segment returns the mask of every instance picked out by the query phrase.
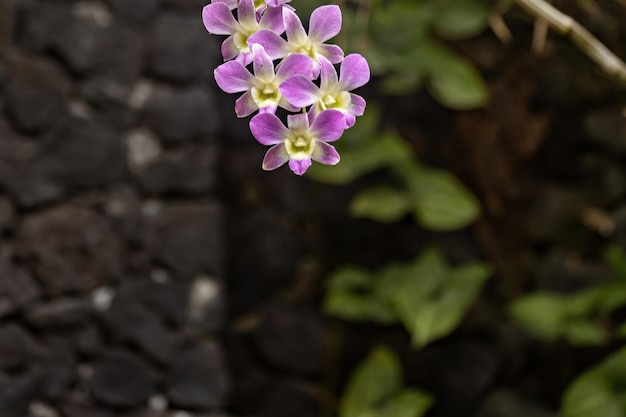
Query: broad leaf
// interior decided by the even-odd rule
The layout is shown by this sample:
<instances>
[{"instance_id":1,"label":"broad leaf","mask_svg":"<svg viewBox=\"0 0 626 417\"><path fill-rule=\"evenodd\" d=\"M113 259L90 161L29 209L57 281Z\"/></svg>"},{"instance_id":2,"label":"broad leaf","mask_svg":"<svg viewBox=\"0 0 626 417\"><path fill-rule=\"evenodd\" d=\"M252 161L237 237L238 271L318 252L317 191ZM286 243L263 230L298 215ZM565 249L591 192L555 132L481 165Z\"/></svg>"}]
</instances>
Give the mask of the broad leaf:
<instances>
[{"instance_id":1,"label":"broad leaf","mask_svg":"<svg viewBox=\"0 0 626 417\"><path fill-rule=\"evenodd\" d=\"M364 190L357 194L353 199L350 205L350 212L354 217L361 218L368 218L385 223L397 221L405 215L411 206L410 201L406 193L399 190L388 187L377 187Z\"/></svg>"},{"instance_id":2,"label":"broad leaf","mask_svg":"<svg viewBox=\"0 0 626 417\"><path fill-rule=\"evenodd\" d=\"M626 386L624 382L626 378L626 348L622 348L598 365L578 377L567 389L563 397L560 414L564 417L626 417Z\"/></svg>"},{"instance_id":3,"label":"broad leaf","mask_svg":"<svg viewBox=\"0 0 626 417\"><path fill-rule=\"evenodd\" d=\"M357 321L370 320L382 323L390 323L396 321L396 317L389 305L371 292L372 282L373 278L369 273L362 269L353 267L346 267L338 270L329 277L327 290L324 301L324 311L327 313L343 319Z\"/></svg>"},{"instance_id":4,"label":"broad leaf","mask_svg":"<svg viewBox=\"0 0 626 417\"><path fill-rule=\"evenodd\" d=\"M490 11L484 3L474 0L456 0L452 1L444 0L435 2L433 21L434 28L439 35L449 39L462 39L477 35L487 27Z\"/></svg>"},{"instance_id":5,"label":"broad leaf","mask_svg":"<svg viewBox=\"0 0 626 417\"><path fill-rule=\"evenodd\" d=\"M414 213L417 220L422 226L428 229L438 231L447 231L459 229L467 226L476 220L480 214L479 204L474 196L456 178L446 171L416 165L412 166L405 164L398 172L409 188L414 204Z\"/></svg>"},{"instance_id":6,"label":"broad leaf","mask_svg":"<svg viewBox=\"0 0 626 417\"><path fill-rule=\"evenodd\" d=\"M340 417L364 417L368 415L368 411L374 409L400 390L402 383L401 367L395 355L385 347L378 347L373 350L368 357L353 374L349 382L340 404Z\"/></svg>"},{"instance_id":7,"label":"broad leaf","mask_svg":"<svg viewBox=\"0 0 626 417\"><path fill-rule=\"evenodd\" d=\"M563 295L551 293L536 293L524 297L514 302L510 308L510 313L515 321L529 333L540 339L548 341L554 341L561 335L564 324L567 319L567 303Z\"/></svg>"}]
</instances>

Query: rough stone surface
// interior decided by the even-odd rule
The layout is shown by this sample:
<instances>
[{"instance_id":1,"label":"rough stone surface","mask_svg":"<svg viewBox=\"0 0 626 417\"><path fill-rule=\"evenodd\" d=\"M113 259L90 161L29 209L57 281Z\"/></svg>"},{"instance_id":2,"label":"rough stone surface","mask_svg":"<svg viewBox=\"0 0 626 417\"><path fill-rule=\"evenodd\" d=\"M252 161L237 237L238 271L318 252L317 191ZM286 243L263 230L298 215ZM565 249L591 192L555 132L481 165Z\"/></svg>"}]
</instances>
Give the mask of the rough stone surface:
<instances>
[{"instance_id":1,"label":"rough stone surface","mask_svg":"<svg viewBox=\"0 0 626 417\"><path fill-rule=\"evenodd\" d=\"M38 286L34 281L29 273L22 268L14 264L6 251L0 251L0 317L11 313L18 309L28 305L40 296L40 290Z\"/></svg>"},{"instance_id":2,"label":"rough stone surface","mask_svg":"<svg viewBox=\"0 0 626 417\"><path fill-rule=\"evenodd\" d=\"M131 2L123 0L107 0L107 2L115 13L123 17L133 20L140 21L144 21L156 12L161 0L138 0Z\"/></svg>"},{"instance_id":3,"label":"rough stone surface","mask_svg":"<svg viewBox=\"0 0 626 417\"><path fill-rule=\"evenodd\" d=\"M209 137L217 132L222 125L218 116L217 107L213 97L206 88L196 87L178 88L180 89L164 88L156 88L147 102L143 117L145 124L154 130L166 144L173 145Z\"/></svg>"},{"instance_id":4,"label":"rough stone surface","mask_svg":"<svg viewBox=\"0 0 626 417\"><path fill-rule=\"evenodd\" d=\"M206 31L201 21L196 13L184 15L171 13L162 15L157 19L153 31L153 39L149 65L150 70L157 76L176 81L187 81L200 78L211 79L211 71L207 71L208 68L214 68L221 63L220 45L216 37L206 37ZM173 33L179 35L174 38Z\"/></svg>"},{"instance_id":5,"label":"rough stone surface","mask_svg":"<svg viewBox=\"0 0 626 417\"><path fill-rule=\"evenodd\" d=\"M130 341L152 358L163 363L168 361L174 353L174 341L173 337L156 315L144 307L138 304L127 304L123 300L114 302L110 310L105 313L104 318L111 330L124 340Z\"/></svg>"},{"instance_id":6,"label":"rough stone surface","mask_svg":"<svg viewBox=\"0 0 626 417\"><path fill-rule=\"evenodd\" d=\"M65 75L59 68L48 61L21 57L14 60L11 64L11 77L6 88L6 106L8 114L19 128L29 133L36 132L53 124L67 112L67 97L70 91L70 84Z\"/></svg>"},{"instance_id":7,"label":"rough stone surface","mask_svg":"<svg viewBox=\"0 0 626 417\"><path fill-rule=\"evenodd\" d=\"M209 343L188 348L180 352L175 358L172 364L172 374L167 384L167 393L172 402L178 406L199 409L215 408L223 405L229 388L229 380L223 367L221 352L216 345Z\"/></svg>"},{"instance_id":8,"label":"rough stone surface","mask_svg":"<svg viewBox=\"0 0 626 417\"><path fill-rule=\"evenodd\" d=\"M119 279L122 274L121 244L117 237L113 234L107 221L94 211L74 206L62 206L28 217L18 232L16 253L29 267L31 271L41 283L46 294L51 295L58 295L70 292L86 292L101 284Z\"/></svg>"},{"instance_id":9,"label":"rough stone surface","mask_svg":"<svg viewBox=\"0 0 626 417\"><path fill-rule=\"evenodd\" d=\"M322 348L324 327L319 318L313 311L297 310L282 305L271 309L265 316L261 323L255 330L255 345L264 358L275 368L297 373L312 374L319 372L322 358Z\"/></svg>"},{"instance_id":10,"label":"rough stone surface","mask_svg":"<svg viewBox=\"0 0 626 417\"><path fill-rule=\"evenodd\" d=\"M110 351L102 355L101 359L95 365L93 378L90 385L93 395L101 401L109 405L117 407L133 407L140 406L145 403L152 392L157 381L154 371L141 359L134 355L124 351Z\"/></svg>"},{"instance_id":11,"label":"rough stone surface","mask_svg":"<svg viewBox=\"0 0 626 417\"><path fill-rule=\"evenodd\" d=\"M156 194L177 193L194 194L205 193L213 189L216 181L216 177L207 173L215 172L218 159L217 149L212 146L192 146L166 153L144 169L139 175L140 184L148 191Z\"/></svg>"},{"instance_id":12,"label":"rough stone surface","mask_svg":"<svg viewBox=\"0 0 626 417\"><path fill-rule=\"evenodd\" d=\"M155 259L172 269L177 277L188 282L196 276L204 273L220 275L221 270L222 246L220 241L222 216L219 207L215 204L209 203L207 204L183 204L167 206L161 210L151 222L146 241L152 255Z\"/></svg>"}]
</instances>

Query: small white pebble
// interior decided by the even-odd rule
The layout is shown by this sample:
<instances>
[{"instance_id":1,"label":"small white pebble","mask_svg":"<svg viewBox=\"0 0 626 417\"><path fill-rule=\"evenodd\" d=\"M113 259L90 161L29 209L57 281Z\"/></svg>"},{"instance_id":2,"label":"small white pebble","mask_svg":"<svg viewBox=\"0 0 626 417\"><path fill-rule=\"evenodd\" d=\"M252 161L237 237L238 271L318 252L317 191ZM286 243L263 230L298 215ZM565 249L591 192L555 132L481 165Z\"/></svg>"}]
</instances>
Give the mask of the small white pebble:
<instances>
[{"instance_id":1,"label":"small white pebble","mask_svg":"<svg viewBox=\"0 0 626 417\"><path fill-rule=\"evenodd\" d=\"M101 312L105 311L109 309L113 300L115 296L115 290L109 287L101 287L94 290L91 295L92 304L96 310Z\"/></svg>"},{"instance_id":2,"label":"small white pebble","mask_svg":"<svg viewBox=\"0 0 626 417\"><path fill-rule=\"evenodd\" d=\"M189 304L188 315L192 321L199 321L205 317L206 311L210 304L215 301L220 294L220 287L216 280L208 276L200 276L194 280L189 296Z\"/></svg>"},{"instance_id":3,"label":"small white pebble","mask_svg":"<svg viewBox=\"0 0 626 417\"><path fill-rule=\"evenodd\" d=\"M59 413L49 405L41 402L35 401L29 405L29 414L35 417L59 417Z\"/></svg>"},{"instance_id":4,"label":"small white pebble","mask_svg":"<svg viewBox=\"0 0 626 417\"><path fill-rule=\"evenodd\" d=\"M154 395L149 398L148 405L151 410L159 411L163 411L167 410L168 406L168 402L166 397L162 395Z\"/></svg>"},{"instance_id":5,"label":"small white pebble","mask_svg":"<svg viewBox=\"0 0 626 417\"><path fill-rule=\"evenodd\" d=\"M151 163L160 156L162 149L159 141L155 134L149 130L140 128L130 131L126 136L126 141L128 152L128 159L130 167L136 169L140 169Z\"/></svg>"},{"instance_id":6,"label":"small white pebble","mask_svg":"<svg viewBox=\"0 0 626 417\"><path fill-rule=\"evenodd\" d=\"M91 1L89 2L78 2L73 5L72 14L77 17L87 19L102 27L108 27L112 22L112 16L107 7L100 2Z\"/></svg>"}]
</instances>

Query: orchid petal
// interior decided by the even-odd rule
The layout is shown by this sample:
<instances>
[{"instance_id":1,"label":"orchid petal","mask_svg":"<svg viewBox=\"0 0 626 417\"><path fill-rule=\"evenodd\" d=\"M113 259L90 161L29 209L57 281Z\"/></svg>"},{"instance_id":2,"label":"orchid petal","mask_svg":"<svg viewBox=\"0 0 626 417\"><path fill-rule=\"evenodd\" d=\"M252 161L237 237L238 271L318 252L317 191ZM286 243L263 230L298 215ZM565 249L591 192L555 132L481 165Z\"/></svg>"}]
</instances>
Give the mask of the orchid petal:
<instances>
[{"instance_id":1,"label":"orchid petal","mask_svg":"<svg viewBox=\"0 0 626 417\"><path fill-rule=\"evenodd\" d=\"M370 72L368 64L365 58L358 54L351 54L346 56L341 64L339 82L343 90L348 91L355 89L364 85L370 80Z\"/></svg>"},{"instance_id":2,"label":"orchid petal","mask_svg":"<svg viewBox=\"0 0 626 417\"><path fill-rule=\"evenodd\" d=\"M306 113L298 113L287 116L287 124L291 133L302 134L309 130L309 124L308 119Z\"/></svg>"},{"instance_id":3,"label":"orchid petal","mask_svg":"<svg viewBox=\"0 0 626 417\"><path fill-rule=\"evenodd\" d=\"M362 116L364 112L366 106L366 102L361 96L351 93L350 92L351 102L348 110L356 116Z\"/></svg>"},{"instance_id":4,"label":"orchid petal","mask_svg":"<svg viewBox=\"0 0 626 417\"><path fill-rule=\"evenodd\" d=\"M259 80L264 83L268 83L272 82L275 76L274 70L274 66L272 61L265 51L263 47L259 44L253 44L251 48L254 56L253 61L254 76Z\"/></svg>"},{"instance_id":5,"label":"orchid petal","mask_svg":"<svg viewBox=\"0 0 626 417\"><path fill-rule=\"evenodd\" d=\"M253 60L254 56L252 52L252 51L245 52L239 51L239 53L235 59L238 62L245 66L249 65Z\"/></svg>"},{"instance_id":6,"label":"orchid petal","mask_svg":"<svg viewBox=\"0 0 626 417\"><path fill-rule=\"evenodd\" d=\"M345 117L342 112L335 110L325 110L318 114L312 124L310 130L313 135L326 142L335 141L341 137L346 127Z\"/></svg>"},{"instance_id":7,"label":"orchid petal","mask_svg":"<svg viewBox=\"0 0 626 417\"><path fill-rule=\"evenodd\" d=\"M281 95L280 100L279 98L278 106L291 112L296 112L300 110L300 108L293 105L289 103L286 99L286 98Z\"/></svg>"},{"instance_id":8,"label":"orchid petal","mask_svg":"<svg viewBox=\"0 0 626 417\"><path fill-rule=\"evenodd\" d=\"M262 113L253 117L250 123L250 128L252 133L256 140L265 145L272 145L284 142L285 138L289 133L289 131L282 123L278 117L273 114L267 113Z\"/></svg>"},{"instance_id":9,"label":"orchid petal","mask_svg":"<svg viewBox=\"0 0 626 417\"><path fill-rule=\"evenodd\" d=\"M236 58L239 53L239 51L236 45L234 40L234 36L230 36L226 39L225 39L221 46L221 51L224 61L228 61Z\"/></svg>"},{"instance_id":10,"label":"orchid petal","mask_svg":"<svg viewBox=\"0 0 626 417\"><path fill-rule=\"evenodd\" d=\"M304 159L298 160L292 159L290 160L289 161L289 167L295 174L300 176L304 174L308 168L312 165L311 159Z\"/></svg>"},{"instance_id":11,"label":"orchid petal","mask_svg":"<svg viewBox=\"0 0 626 417\"><path fill-rule=\"evenodd\" d=\"M320 92L319 88L310 80L306 77L301 75L296 75L289 78L279 85L279 89L281 93L287 100L291 104L299 108L308 107L319 100Z\"/></svg>"},{"instance_id":12,"label":"orchid petal","mask_svg":"<svg viewBox=\"0 0 626 417\"><path fill-rule=\"evenodd\" d=\"M258 23L256 19L256 12L254 4L254 0L239 0L239 5L237 11L238 20L241 25L242 26L250 31L255 31L258 27Z\"/></svg>"},{"instance_id":13,"label":"orchid petal","mask_svg":"<svg viewBox=\"0 0 626 417\"><path fill-rule=\"evenodd\" d=\"M346 112L348 113L344 113L346 124L346 129L353 127L356 121L356 116L352 113Z\"/></svg>"},{"instance_id":14,"label":"orchid petal","mask_svg":"<svg viewBox=\"0 0 626 417\"><path fill-rule=\"evenodd\" d=\"M283 7L271 7L265 11L259 23L259 28L269 30L277 34L281 34L285 31L285 27L283 19Z\"/></svg>"},{"instance_id":15,"label":"orchid petal","mask_svg":"<svg viewBox=\"0 0 626 417\"><path fill-rule=\"evenodd\" d=\"M214 76L219 87L224 91L228 93L235 93L248 90L254 81L253 75L240 63L236 61L229 61L217 67L214 71Z\"/></svg>"},{"instance_id":16,"label":"orchid petal","mask_svg":"<svg viewBox=\"0 0 626 417\"><path fill-rule=\"evenodd\" d=\"M236 32L239 26L232 13L226 5L222 3L214 3L207 5L203 8L202 15L203 22L206 29L209 33L220 35L230 35Z\"/></svg>"},{"instance_id":17,"label":"orchid petal","mask_svg":"<svg viewBox=\"0 0 626 417\"><path fill-rule=\"evenodd\" d=\"M325 57L320 57L319 61L321 65L320 84L320 90L326 93L333 89L338 83L338 78L336 70L334 66Z\"/></svg>"},{"instance_id":18,"label":"orchid petal","mask_svg":"<svg viewBox=\"0 0 626 417\"><path fill-rule=\"evenodd\" d=\"M317 8L313 11L310 18L309 33L309 39L313 42L324 42L334 37L340 32L342 23L342 17L340 8L336 5L325 5Z\"/></svg>"},{"instance_id":19,"label":"orchid petal","mask_svg":"<svg viewBox=\"0 0 626 417\"><path fill-rule=\"evenodd\" d=\"M301 75L310 78L313 76L312 71L313 63L311 59L306 56L299 54L293 54L288 56L277 66L276 73L276 79L280 82L294 75Z\"/></svg>"},{"instance_id":20,"label":"orchid petal","mask_svg":"<svg viewBox=\"0 0 626 417\"><path fill-rule=\"evenodd\" d=\"M262 164L262 168L267 171L276 169L286 163L289 159L284 143L280 143L275 145L269 149L266 153Z\"/></svg>"},{"instance_id":21,"label":"orchid petal","mask_svg":"<svg viewBox=\"0 0 626 417\"><path fill-rule=\"evenodd\" d=\"M283 9L283 18L288 41L290 44L298 46L306 43L308 38L308 37L300 19L296 14L296 13L288 9Z\"/></svg>"},{"instance_id":22,"label":"orchid petal","mask_svg":"<svg viewBox=\"0 0 626 417\"><path fill-rule=\"evenodd\" d=\"M211 0L211 3L220 3L224 4L231 10L233 10L237 8L238 4L237 0Z\"/></svg>"},{"instance_id":23,"label":"orchid petal","mask_svg":"<svg viewBox=\"0 0 626 417\"><path fill-rule=\"evenodd\" d=\"M340 155L333 146L326 143L322 141L316 141L315 148L311 156L313 160L328 165L336 165L340 160Z\"/></svg>"},{"instance_id":24,"label":"orchid petal","mask_svg":"<svg viewBox=\"0 0 626 417\"><path fill-rule=\"evenodd\" d=\"M265 113L272 114L272 115L275 114L278 106L278 104L267 104L269 105L260 106L259 109L259 114Z\"/></svg>"},{"instance_id":25,"label":"orchid petal","mask_svg":"<svg viewBox=\"0 0 626 417\"><path fill-rule=\"evenodd\" d=\"M344 54L343 50L337 45L325 44L321 44L317 46L318 54L324 57L334 64L340 63L343 60Z\"/></svg>"},{"instance_id":26,"label":"orchid petal","mask_svg":"<svg viewBox=\"0 0 626 417\"><path fill-rule=\"evenodd\" d=\"M238 118L242 118L248 116L258 109L258 107L252 96L250 92L246 92L237 99L235 103L235 112Z\"/></svg>"},{"instance_id":27,"label":"orchid petal","mask_svg":"<svg viewBox=\"0 0 626 417\"><path fill-rule=\"evenodd\" d=\"M288 55L290 47L286 41L277 34L269 30L261 30L248 37L248 44L251 45L257 43L263 47L272 60L283 58Z\"/></svg>"}]
</instances>

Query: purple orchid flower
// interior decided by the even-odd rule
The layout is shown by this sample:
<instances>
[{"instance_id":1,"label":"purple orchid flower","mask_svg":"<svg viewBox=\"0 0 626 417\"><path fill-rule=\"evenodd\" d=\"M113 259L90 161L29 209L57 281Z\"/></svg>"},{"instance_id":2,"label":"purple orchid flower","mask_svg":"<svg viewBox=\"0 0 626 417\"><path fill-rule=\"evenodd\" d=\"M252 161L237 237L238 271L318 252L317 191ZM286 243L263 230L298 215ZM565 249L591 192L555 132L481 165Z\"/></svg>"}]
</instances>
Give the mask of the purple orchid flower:
<instances>
[{"instance_id":1,"label":"purple orchid flower","mask_svg":"<svg viewBox=\"0 0 626 417\"><path fill-rule=\"evenodd\" d=\"M287 116L287 128L276 115L269 113L264 113L254 116L250 122L250 128L253 135L262 145L274 145L267 151L262 164L263 170L273 170L288 162L291 170L298 175L303 175L311 164L311 159L330 166L339 163L340 157L335 148L327 143L334 141L340 138L345 128L345 120L343 114L336 110L327 110L322 112L309 124L309 115L302 113Z\"/></svg>"},{"instance_id":2,"label":"purple orchid flower","mask_svg":"<svg viewBox=\"0 0 626 417\"><path fill-rule=\"evenodd\" d=\"M284 59L277 67L275 72L273 62L259 44L252 44L253 57L253 64L254 75L249 72L244 65L236 61L229 61L217 67L213 73L219 88L228 93L246 92L236 101L235 110L238 117L246 117L258 109L262 113L275 113L278 106L293 112L300 109L292 106L282 95L279 89L279 85L290 77L301 74L306 79L305 73L310 79L312 71L312 62L302 55L292 55Z\"/></svg>"},{"instance_id":3,"label":"purple orchid flower","mask_svg":"<svg viewBox=\"0 0 626 417\"><path fill-rule=\"evenodd\" d=\"M252 52L249 46L248 40L250 36L260 30L267 30L278 35L284 33L283 11L282 7L269 8L258 21L254 0L239 0L237 11L238 21L234 17L229 7L231 2L226 0L213 2L203 8L202 16L205 27L210 33L221 35L230 35L223 43L221 49L224 60L228 61L234 58L244 65L248 65L252 60Z\"/></svg>"},{"instance_id":4,"label":"purple orchid flower","mask_svg":"<svg viewBox=\"0 0 626 417\"><path fill-rule=\"evenodd\" d=\"M302 54L311 58L314 62L315 73L319 75L319 57L324 57L332 63L339 63L343 58L344 54L340 47L323 43L338 34L341 28L342 20L341 12L338 6L334 5L320 6L312 12L309 24L309 33L308 36L298 16L291 9L283 8L283 17L287 38L286 42L278 33L268 30L261 30L250 36L249 43L260 43L272 59L279 59L291 54Z\"/></svg>"},{"instance_id":5,"label":"purple orchid flower","mask_svg":"<svg viewBox=\"0 0 626 417\"><path fill-rule=\"evenodd\" d=\"M254 0L254 5L257 12L261 11L265 9L269 6L270 7L279 7L285 5L293 0ZM211 0L211 3L222 3L227 5L231 11L238 7L238 0Z\"/></svg>"},{"instance_id":6,"label":"purple orchid flower","mask_svg":"<svg viewBox=\"0 0 626 417\"><path fill-rule=\"evenodd\" d=\"M344 114L347 128L352 127L355 123L356 117L363 114L366 104L365 100L360 96L349 92L366 84L370 78L370 72L368 64L365 58L358 54L350 54L341 62L339 78L333 65L324 58L320 58L321 65L320 86L315 85L310 79L297 75L286 80L279 86L282 95L292 105L300 108L313 106L310 111L315 115L327 109L334 109L340 111Z\"/></svg>"}]
</instances>

